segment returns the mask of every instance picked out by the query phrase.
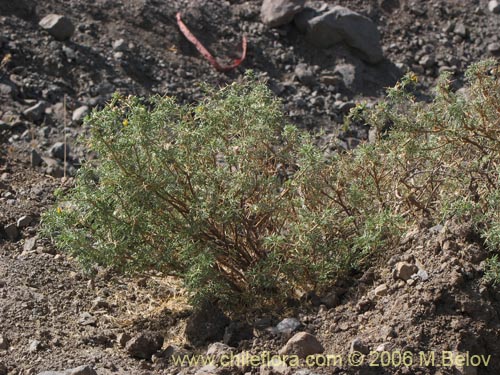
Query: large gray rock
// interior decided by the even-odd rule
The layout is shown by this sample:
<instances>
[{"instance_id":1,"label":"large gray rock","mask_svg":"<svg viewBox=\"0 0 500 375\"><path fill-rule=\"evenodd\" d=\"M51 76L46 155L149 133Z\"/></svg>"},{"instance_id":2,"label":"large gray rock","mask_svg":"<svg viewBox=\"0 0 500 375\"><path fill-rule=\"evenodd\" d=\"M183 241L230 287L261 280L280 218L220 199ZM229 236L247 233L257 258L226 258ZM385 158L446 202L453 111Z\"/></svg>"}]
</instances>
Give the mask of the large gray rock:
<instances>
[{"instance_id":1,"label":"large gray rock","mask_svg":"<svg viewBox=\"0 0 500 375\"><path fill-rule=\"evenodd\" d=\"M261 19L267 26L271 27L275 27L283 25L291 22L296 14L300 12L304 8L305 0L264 0L261 7Z\"/></svg>"},{"instance_id":2,"label":"large gray rock","mask_svg":"<svg viewBox=\"0 0 500 375\"><path fill-rule=\"evenodd\" d=\"M322 48L326 48L343 41L353 48L360 52L362 58L369 63L377 63L381 61L383 57L383 53L380 42L380 35L376 25L368 18L347 8L340 6L334 6L330 11L308 20L307 37L310 42L315 45Z\"/></svg>"},{"instance_id":3,"label":"large gray rock","mask_svg":"<svg viewBox=\"0 0 500 375\"><path fill-rule=\"evenodd\" d=\"M61 41L69 39L73 35L75 28L71 20L67 17L62 15L54 14L49 14L42 19L39 23L40 27L46 30L56 39Z\"/></svg>"}]
</instances>

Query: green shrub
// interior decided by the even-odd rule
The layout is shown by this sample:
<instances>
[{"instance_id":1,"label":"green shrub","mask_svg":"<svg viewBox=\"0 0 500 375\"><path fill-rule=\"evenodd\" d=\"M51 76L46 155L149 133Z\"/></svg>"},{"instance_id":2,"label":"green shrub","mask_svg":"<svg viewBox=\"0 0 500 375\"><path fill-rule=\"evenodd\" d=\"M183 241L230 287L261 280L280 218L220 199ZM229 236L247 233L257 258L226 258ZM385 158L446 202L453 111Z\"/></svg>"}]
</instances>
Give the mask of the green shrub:
<instances>
[{"instance_id":1,"label":"green shrub","mask_svg":"<svg viewBox=\"0 0 500 375\"><path fill-rule=\"evenodd\" d=\"M116 96L103 110L93 113L86 121L91 127L90 148L99 154L98 163L87 163L78 174L74 188L60 197L58 207L44 215L45 228L60 248L70 251L86 266L98 263L129 272L155 270L181 277L194 299L217 299L229 305L259 304L313 290L322 293L338 278L371 263L397 242L404 231L423 218L437 222L456 217L477 222L490 249L497 251L500 243L499 136L500 91L494 61L474 65L468 72L469 92L467 97L450 91L448 76L441 79L434 102L427 104L416 102L409 89L417 79L410 74L389 91L387 100L368 111L361 105L352 110L351 120L362 119L379 129L380 140L326 160L308 136L285 122L279 103L265 86L248 76L239 84L233 84L219 91L207 90L206 99L195 106L181 106L169 97L154 97L146 101L137 98Z\"/></svg>"}]
</instances>

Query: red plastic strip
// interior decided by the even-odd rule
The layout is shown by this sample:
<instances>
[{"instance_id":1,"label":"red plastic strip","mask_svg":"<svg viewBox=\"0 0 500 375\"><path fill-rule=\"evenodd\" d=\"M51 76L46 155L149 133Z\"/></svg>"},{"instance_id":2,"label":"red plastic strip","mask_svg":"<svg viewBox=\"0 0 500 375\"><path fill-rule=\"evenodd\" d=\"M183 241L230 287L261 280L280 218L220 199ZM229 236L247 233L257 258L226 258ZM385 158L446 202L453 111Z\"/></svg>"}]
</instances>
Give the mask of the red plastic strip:
<instances>
[{"instance_id":1,"label":"red plastic strip","mask_svg":"<svg viewBox=\"0 0 500 375\"><path fill-rule=\"evenodd\" d=\"M247 45L247 41L245 36L243 36L242 43L242 54L240 58L234 60L232 64L228 65L221 65L214 57L201 43L190 31L184 23L181 18L181 13L179 12L176 16L177 22L179 27L181 31L184 35L196 48L211 64L216 70L223 72L231 70L237 67L244 61L246 57Z\"/></svg>"}]
</instances>

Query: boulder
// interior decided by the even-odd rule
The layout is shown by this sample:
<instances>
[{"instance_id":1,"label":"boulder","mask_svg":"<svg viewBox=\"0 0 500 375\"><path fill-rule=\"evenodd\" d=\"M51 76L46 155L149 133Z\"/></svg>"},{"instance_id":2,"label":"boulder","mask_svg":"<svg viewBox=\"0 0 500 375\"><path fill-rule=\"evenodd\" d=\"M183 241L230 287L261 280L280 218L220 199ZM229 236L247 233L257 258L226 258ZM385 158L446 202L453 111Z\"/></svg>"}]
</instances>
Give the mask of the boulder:
<instances>
[{"instance_id":1,"label":"boulder","mask_svg":"<svg viewBox=\"0 0 500 375\"><path fill-rule=\"evenodd\" d=\"M340 6L334 6L331 10L309 20L307 30L307 39L313 44L322 48L326 48L343 41L348 45L360 52L362 58L369 63L379 63L383 58L383 53L380 42L380 35L376 25L368 18L347 8Z\"/></svg>"}]
</instances>

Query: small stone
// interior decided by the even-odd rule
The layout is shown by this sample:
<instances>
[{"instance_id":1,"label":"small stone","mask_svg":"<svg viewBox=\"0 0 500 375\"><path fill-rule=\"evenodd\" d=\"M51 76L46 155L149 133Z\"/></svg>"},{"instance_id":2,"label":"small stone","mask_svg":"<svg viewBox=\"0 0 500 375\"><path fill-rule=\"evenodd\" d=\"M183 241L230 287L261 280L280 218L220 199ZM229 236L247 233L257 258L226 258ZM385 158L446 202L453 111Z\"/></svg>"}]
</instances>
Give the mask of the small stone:
<instances>
[{"instance_id":1,"label":"small stone","mask_svg":"<svg viewBox=\"0 0 500 375\"><path fill-rule=\"evenodd\" d=\"M31 166L34 168L40 166L42 162L42 159L39 153L34 149L32 149L31 152L30 158Z\"/></svg>"},{"instance_id":2,"label":"small stone","mask_svg":"<svg viewBox=\"0 0 500 375\"><path fill-rule=\"evenodd\" d=\"M487 47L488 52L493 55L496 55L500 53L500 43L490 43Z\"/></svg>"},{"instance_id":3,"label":"small stone","mask_svg":"<svg viewBox=\"0 0 500 375\"><path fill-rule=\"evenodd\" d=\"M118 344L122 347L125 347L127 343L131 338L131 336L127 333L121 333L117 336L117 340Z\"/></svg>"},{"instance_id":4,"label":"small stone","mask_svg":"<svg viewBox=\"0 0 500 375\"><path fill-rule=\"evenodd\" d=\"M400 279L406 281L410 279L412 275L418 272L418 268L416 265L405 262L398 262L395 267L393 274L394 279Z\"/></svg>"},{"instance_id":5,"label":"small stone","mask_svg":"<svg viewBox=\"0 0 500 375\"><path fill-rule=\"evenodd\" d=\"M283 333L288 334L292 333L298 329L301 325L300 321L295 318L286 318L281 321L281 322L277 324L276 328L279 333Z\"/></svg>"},{"instance_id":6,"label":"small stone","mask_svg":"<svg viewBox=\"0 0 500 375\"><path fill-rule=\"evenodd\" d=\"M62 142L57 142L52 145L52 146L49 151L51 155L52 156L60 160L64 160L65 144ZM69 145L66 144L66 157L68 157L70 150Z\"/></svg>"},{"instance_id":7,"label":"small stone","mask_svg":"<svg viewBox=\"0 0 500 375\"><path fill-rule=\"evenodd\" d=\"M359 352L363 354L369 354L370 352L370 347L363 342L360 338L355 338L351 343L350 352Z\"/></svg>"},{"instance_id":8,"label":"small stone","mask_svg":"<svg viewBox=\"0 0 500 375\"><path fill-rule=\"evenodd\" d=\"M8 341L4 336L0 335L0 350L7 350L9 346L9 342Z\"/></svg>"},{"instance_id":9,"label":"small stone","mask_svg":"<svg viewBox=\"0 0 500 375\"><path fill-rule=\"evenodd\" d=\"M429 277L428 273L424 270L419 270L416 275L421 281L426 281L430 278Z\"/></svg>"},{"instance_id":10,"label":"small stone","mask_svg":"<svg viewBox=\"0 0 500 375\"><path fill-rule=\"evenodd\" d=\"M43 118L45 111L48 106L48 103L44 101L41 101L34 105L34 106L30 107L24 111L23 110L23 115L29 120L35 122L41 121Z\"/></svg>"},{"instance_id":11,"label":"small stone","mask_svg":"<svg viewBox=\"0 0 500 375\"><path fill-rule=\"evenodd\" d=\"M124 39L119 39L114 41L113 40L112 46L113 50L117 51L118 52L122 52L126 50L127 48L127 44Z\"/></svg>"},{"instance_id":12,"label":"small stone","mask_svg":"<svg viewBox=\"0 0 500 375\"><path fill-rule=\"evenodd\" d=\"M164 339L162 335L158 333L148 331L139 334L134 337L127 343L125 348L129 355L136 358L145 359L150 359L153 354L160 350L163 344Z\"/></svg>"},{"instance_id":13,"label":"small stone","mask_svg":"<svg viewBox=\"0 0 500 375\"><path fill-rule=\"evenodd\" d=\"M24 215L17 220L17 227L20 228L24 228L30 225L32 221L33 220L31 216L27 215Z\"/></svg>"},{"instance_id":14,"label":"small stone","mask_svg":"<svg viewBox=\"0 0 500 375\"><path fill-rule=\"evenodd\" d=\"M379 297L386 296L388 293L388 288L386 284L382 284L375 288L374 292L377 297Z\"/></svg>"},{"instance_id":15,"label":"small stone","mask_svg":"<svg viewBox=\"0 0 500 375\"><path fill-rule=\"evenodd\" d=\"M18 238L19 234L18 228L17 228L16 224L12 223L5 226L4 227L4 231L6 235L9 240L14 241Z\"/></svg>"},{"instance_id":16,"label":"small stone","mask_svg":"<svg viewBox=\"0 0 500 375\"><path fill-rule=\"evenodd\" d=\"M305 0L264 0L261 7L261 18L263 22L269 27L277 27L291 22L296 14L300 12L304 8Z\"/></svg>"},{"instance_id":17,"label":"small stone","mask_svg":"<svg viewBox=\"0 0 500 375\"><path fill-rule=\"evenodd\" d=\"M23 247L23 251L28 252L29 252L35 249L37 239L39 238L35 236L36 237L29 238L25 240Z\"/></svg>"},{"instance_id":18,"label":"small stone","mask_svg":"<svg viewBox=\"0 0 500 375\"><path fill-rule=\"evenodd\" d=\"M29 348L29 352L34 353L40 350L41 350L41 342L37 340L33 340L30 344Z\"/></svg>"},{"instance_id":19,"label":"small stone","mask_svg":"<svg viewBox=\"0 0 500 375\"><path fill-rule=\"evenodd\" d=\"M432 55L425 55L420 59L419 64L425 68L430 68L434 66L436 62L435 59L436 58Z\"/></svg>"},{"instance_id":20,"label":"small stone","mask_svg":"<svg viewBox=\"0 0 500 375\"><path fill-rule=\"evenodd\" d=\"M74 110L72 116L72 121L77 124L81 124L83 121L84 117L88 114L90 110L88 106L84 105Z\"/></svg>"},{"instance_id":21,"label":"small stone","mask_svg":"<svg viewBox=\"0 0 500 375\"><path fill-rule=\"evenodd\" d=\"M89 313L87 312L82 312L78 321L79 324L85 326L87 325L94 326L96 325L97 319Z\"/></svg>"},{"instance_id":22,"label":"small stone","mask_svg":"<svg viewBox=\"0 0 500 375\"><path fill-rule=\"evenodd\" d=\"M295 69L295 74L300 82L304 84L309 86L313 86L315 84L316 80L315 81L315 76L312 70L307 64L303 63L298 63Z\"/></svg>"},{"instance_id":23,"label":"small stone","mask_svg":"<svg viewBox=\"0 0 500 375\"><path fill-rule=\"evenodd\" d=\"M305 358L310 355L318 354L324 352L324 348L314 335L304 332L300 332L291 337L285 345L279 352L280 355L296 355L300 358Z\"/></svg>"},{"instance_id":24,"label":"small stone","mask_svg":"<svg viewBox=\"0 0 500 375\"><path fill-rule=\"evenodd\" d=\"M454 28L454 33L464 38L467 36L468 32L467 27L462 23L457 23Z\"/></svg>"},{"instance_id":25,"label":"small stone","mask_svg":"<svg viewBox=\"0 0 500 375\"><path fill-rule=\"evenodd\" d=\"M496 0L491 0L490 2L489 0L488 7L489 11L493 13L498 14L500 13L500 3Z\"/></svg>"},{"instance_id":26,"label":"small stone","mask_svg":"<svg viewBox=\"0 0 500 375\"><path fill-rule=\"evenodd\" d=\"M61 15L53 14L49 14L42 19L39 23L40 27L46 30L56 39L60 41L67 40L74 34L75 28L72 22L68 17Z\"/></svg>"}]
</instances>

